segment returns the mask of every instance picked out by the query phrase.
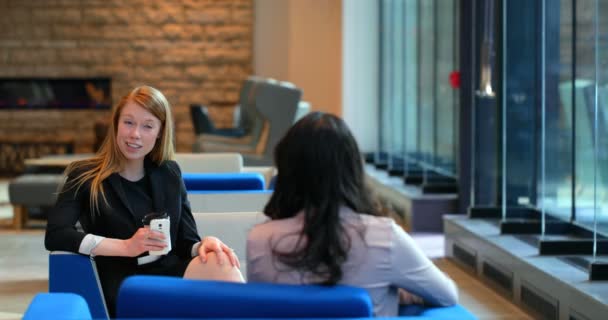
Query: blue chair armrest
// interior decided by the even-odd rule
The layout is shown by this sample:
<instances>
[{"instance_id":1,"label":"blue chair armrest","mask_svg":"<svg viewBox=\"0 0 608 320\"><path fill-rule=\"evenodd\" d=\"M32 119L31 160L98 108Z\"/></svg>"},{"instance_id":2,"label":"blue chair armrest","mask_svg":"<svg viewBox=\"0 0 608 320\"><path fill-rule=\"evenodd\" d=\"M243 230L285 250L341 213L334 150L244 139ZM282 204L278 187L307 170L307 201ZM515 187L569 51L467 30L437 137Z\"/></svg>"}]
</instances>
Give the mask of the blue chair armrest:
<instances>
[{"instance_id":1,"label":"blue chair armrest","mask_svg":"<svg viewBox=\"0 0 608 320\"><path fill-rule=\"evenodd\" d=\"M216 191L229 190L264 190L265 186L265 179L261 173L244 172L240 173L185 173L182 175L187 191L208 191L212 190Z\"/></svg>"},{"instance_id":2,"label":"blue chair armrest","mask_svg":"<svg viewBox=\"0 0 608 320\"><path fill-rule=\"evenodd\" d=\"M48 318L63 319L80 319L85 320L92 319L90 311L84 298L76 294L70 293L39 293L34 298L26 310L22 319L27 320L50 319Z\"/></svg>"},{"instance_id":3,"label":"blue chair armrest","mask_svg":"<svg viewBox=\"0 0 608 320\"><path fill-rule=\"evenodd\" d=\"M457 320L473 320L478 319L466 309L460 305L456 305L447 307L432 307L420 305L405 305L399 307L399 315L398 319L444 319L448 320L452 319Z\"/></svg>"},{"instance_id":4,"label":"blue chair armrest","mask_svg":"<svg viewBox=\"0 0 608 320\"><path fill-rule=\"evenodd\" d=\"M108 319L109 317L105 301L95 263L90 257L69 252L56 251L49 254L49 292L54 293L74 293L83 297L87 303L93 317L97 319L99 318Z\"/></svg>"},{"instance_id":5,"label":"blue chair armrest","mask_svg":"<svg viewBox=\"0 0 608 320\"><path fill-rule=\"evenodd\" d=\"M368 293L364 289L346 286L335 286L291 285L260 283L239 283L215 281L191 280L171 277L151 276L134 276L126 279L120 289L117 304L117 318L124 318L282 318L325 318L368 317L372 316L372 303Z\"/></svg>"}]
</instances>

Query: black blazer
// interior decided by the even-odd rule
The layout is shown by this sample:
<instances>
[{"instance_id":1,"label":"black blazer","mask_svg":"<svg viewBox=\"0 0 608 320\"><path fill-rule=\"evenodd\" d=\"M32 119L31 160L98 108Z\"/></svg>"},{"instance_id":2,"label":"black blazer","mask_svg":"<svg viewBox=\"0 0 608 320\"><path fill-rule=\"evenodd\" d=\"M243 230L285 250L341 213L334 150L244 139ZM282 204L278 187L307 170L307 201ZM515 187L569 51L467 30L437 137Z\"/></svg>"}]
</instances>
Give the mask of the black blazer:
<instances>
[{"instance_id":1,"label":"black blazer","mask_svg":"<svg viewBox=\"0 0 608 320\"><path fill-rule=\"evenodd\" d=\"M69 174L55 206L49 213L45 239L46 249L52 251L69 251L77 253L83 238L89 233L110 238L129 239L139 227L143 227L142 221L134 215L117 173L112 174L102 182L109 206L100 198L99 205L99 213L94 214L89 202L90 182L85 183L77 190L73 187L74 179L84 171L78 170ZM151 161L145 160L145 170L150 182L154 211L159 212L166 212L170 215L172 251L158 262L162 265L163 261L174 265L177 256L181 261L190 261L192 245L200 241L179 167L175 161L166 161L158 166ZM95 259L104 289L116 290L126 276L137 273L137 258L113 257L103 257L99 256ZM84 232L78 231L75 226L79 220Z\"/></svg>"}]
</instances>

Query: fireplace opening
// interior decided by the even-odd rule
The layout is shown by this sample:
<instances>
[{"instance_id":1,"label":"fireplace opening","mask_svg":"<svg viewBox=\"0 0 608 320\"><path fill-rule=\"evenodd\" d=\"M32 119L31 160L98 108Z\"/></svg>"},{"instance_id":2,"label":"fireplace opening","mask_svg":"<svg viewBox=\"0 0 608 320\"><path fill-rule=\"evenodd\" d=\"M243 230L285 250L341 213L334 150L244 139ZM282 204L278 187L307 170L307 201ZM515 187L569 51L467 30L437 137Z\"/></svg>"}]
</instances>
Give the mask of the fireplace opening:
<instances>
[{"instance_id":1,"label":"fireplace opening","mask_svg":"<svg viewBox=\"0 0 608 320\"><path fill-rule=\"evenodd\" d=\"M95 110L106 110L111 108L111 80L108 78L63 78L59 79L39 78L0 78L0 110L40 110L59 109L72 110L76 109Z\"/></svg>"}]
</instances>

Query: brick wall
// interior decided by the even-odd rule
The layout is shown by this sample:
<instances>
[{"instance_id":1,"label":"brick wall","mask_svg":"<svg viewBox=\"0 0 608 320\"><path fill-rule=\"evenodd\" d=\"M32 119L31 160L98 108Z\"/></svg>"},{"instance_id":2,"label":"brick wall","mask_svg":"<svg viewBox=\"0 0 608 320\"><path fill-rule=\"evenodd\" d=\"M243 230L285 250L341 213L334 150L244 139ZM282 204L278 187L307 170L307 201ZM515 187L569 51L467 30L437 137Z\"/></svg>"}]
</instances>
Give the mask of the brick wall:
<instances>
[{"instance_id":1,"label":"brick wall","mask_svg":"<svg viewBox=\"0 0 608 320\"><path fill-rule=\"evenodd\" d=\"M252 0L184 0L178 1L136 0L0 0L0 77L110 77L112 81L112 100L115 104L120 97L139 84L148 84L161 90L173 105L176 127L178 151L189 152L194 138L188 107L190 103L201 103L211 106L210 115L222 126L230 125L232 112L230 105L236 103L241 82L252 72ZM73 138L76 152L91 152L94 141L93 126L95 121L109 117L108 111L0 111L0 136L3 140L20 139L39 139L41 135L57 135Z\"/></svg>"}]
</instances>

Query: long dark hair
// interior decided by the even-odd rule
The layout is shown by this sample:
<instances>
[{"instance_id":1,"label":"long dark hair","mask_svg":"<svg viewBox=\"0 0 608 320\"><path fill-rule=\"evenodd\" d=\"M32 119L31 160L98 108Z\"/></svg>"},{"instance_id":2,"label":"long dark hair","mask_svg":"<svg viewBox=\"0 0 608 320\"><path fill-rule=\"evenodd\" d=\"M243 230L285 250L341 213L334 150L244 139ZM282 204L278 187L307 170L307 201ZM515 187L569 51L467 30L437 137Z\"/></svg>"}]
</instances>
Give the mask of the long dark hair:
<instances>
[{"instance_id":1,"label":"long dark hair","mask_svg":"<svg viewBox=\"0 0 608 320\"><path fill-rule=\"evenodd\" d=\"M295 251L281 252L273 248L274 255L284 264L296 270L310 272L324 284L336 284L342 277L342 264L346 261L351 242L340 223L339 210L341 206L347 206L357 213L379 215L365 184L362 158L356 142L345 122L336 116L319 112L313 112L304 117L295 124L275 147L275 161L278 171L274 193L263 211L272 220L292 217L304 210L303 227L298 239Z\"/></svg>"}]
</instances>

